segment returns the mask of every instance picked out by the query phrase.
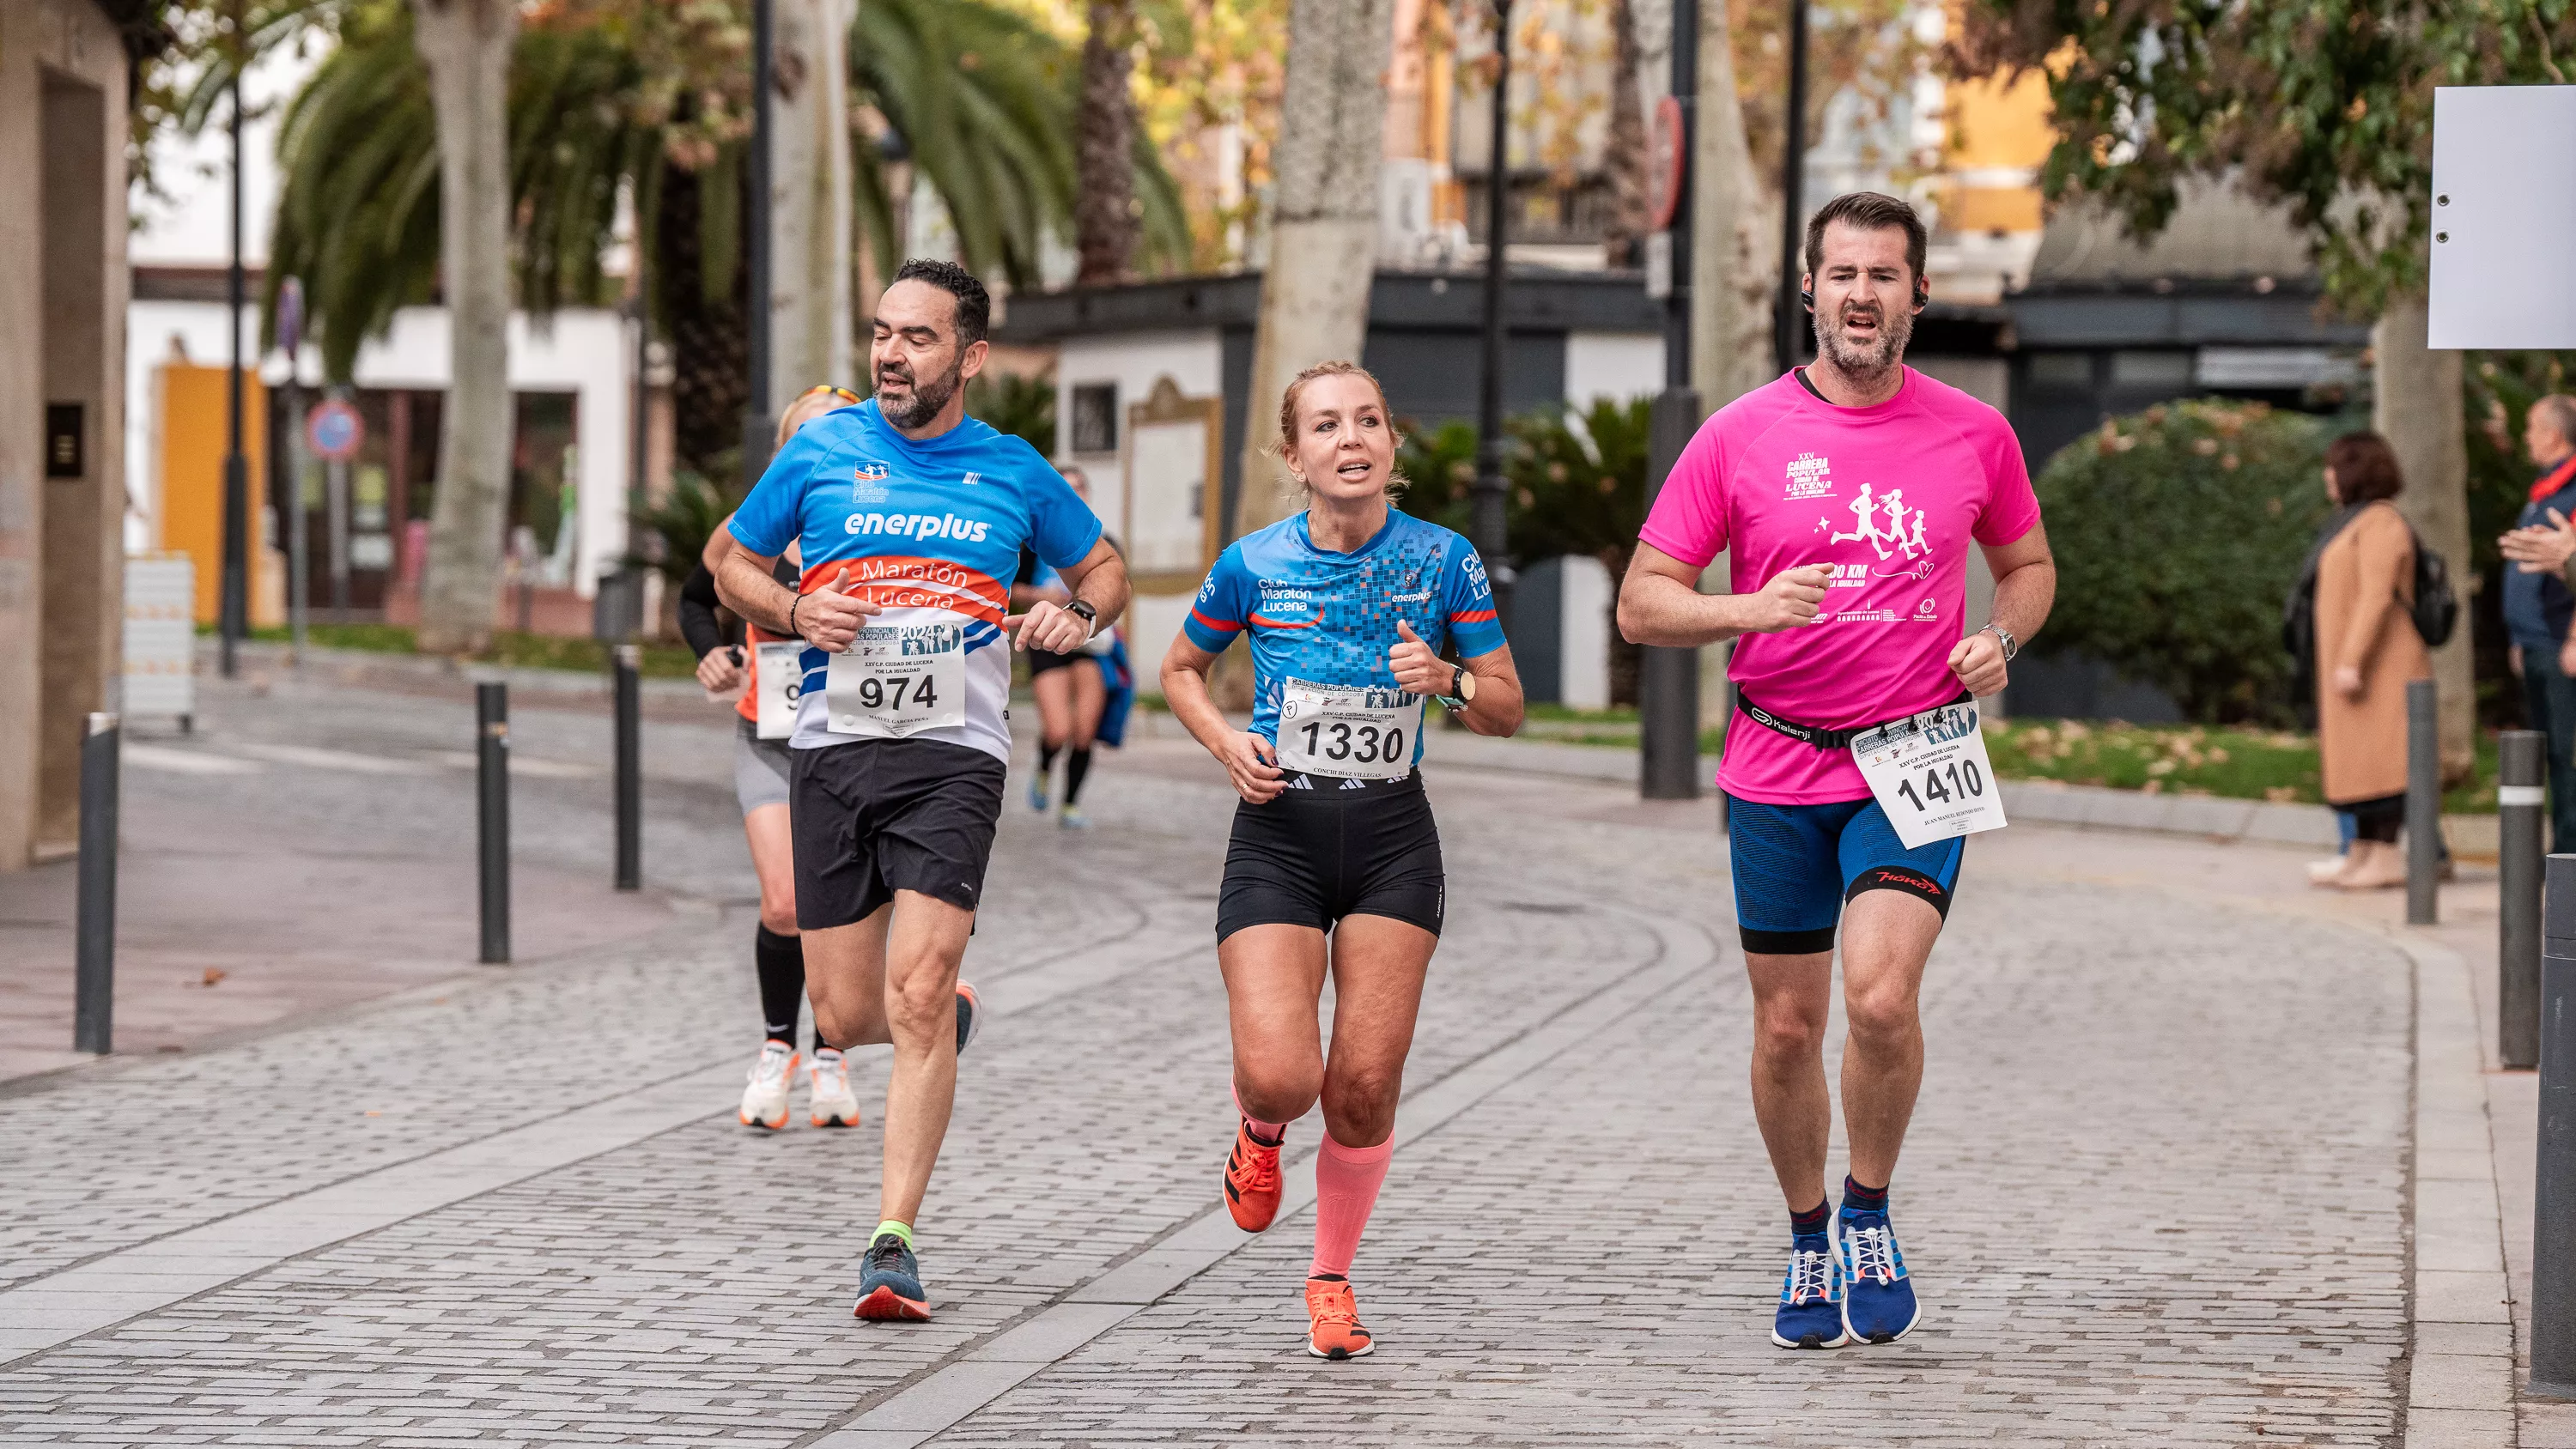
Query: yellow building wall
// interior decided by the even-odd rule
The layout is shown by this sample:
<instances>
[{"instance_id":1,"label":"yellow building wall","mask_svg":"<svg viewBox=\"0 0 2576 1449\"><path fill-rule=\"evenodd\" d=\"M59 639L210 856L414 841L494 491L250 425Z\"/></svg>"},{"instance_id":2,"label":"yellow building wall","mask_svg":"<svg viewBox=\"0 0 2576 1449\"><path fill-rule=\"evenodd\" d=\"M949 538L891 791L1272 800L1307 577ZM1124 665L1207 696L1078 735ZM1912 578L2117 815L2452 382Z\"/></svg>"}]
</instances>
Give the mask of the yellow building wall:
<instances>
[{"instance_id":1,"label":"yellow building wall","mask_svg":"<svg viewBox=\"0 0 2576 1449\"><path fill-rule=\"evenodd\" d=\"M1994 184L1975 173L2010 171L2037 172L2056 142L2045 76L2033 70L2009 81L1996 77L1945 86L1944 105L1950 133L1943 169L1952 175L1943 188L1942 216L1945 227L1964 232L2032 232L2043 226L2042 197L2036 184Z\"/></svg>"},{"instance_id":2,"label":"yellow building wall","mask_svg":"<svg viewBox=\"0 0 2576 1449\"><path fill-rule=\"evenodd\" d=\"M170 362L156 369L160 443L155 516L162 550L190 555L195 563L195 618L201 624L218 620L222 571L223 464L228 442L227 368ZM250 618L254 627L283 624L284 583L282 562L269 535L266 496L266 393L257 374L245 374L243 391L245 414L244 448L250 483Z\"/></svg>"}]
</instances>

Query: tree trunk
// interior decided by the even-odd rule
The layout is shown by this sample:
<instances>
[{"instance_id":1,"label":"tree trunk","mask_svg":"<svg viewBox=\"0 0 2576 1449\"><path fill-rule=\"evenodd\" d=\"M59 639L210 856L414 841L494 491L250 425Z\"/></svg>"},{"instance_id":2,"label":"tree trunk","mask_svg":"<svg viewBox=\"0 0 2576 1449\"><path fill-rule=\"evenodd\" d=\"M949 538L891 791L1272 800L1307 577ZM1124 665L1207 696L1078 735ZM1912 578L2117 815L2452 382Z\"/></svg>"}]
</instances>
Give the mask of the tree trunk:
<instances>
[{"instance_id":1,"label":"tree trunk","mask_svg":"<svg viewBox=\"0 0 2576 1449\"><path fill-rule=\"evenodd\" d=\"M1288 381L1305 368L1332 359L1362 360L1376 250L1386 70L1392 47L1393 0L1291 0L1289 48L1274 161L1273 217L1247 402L1241 489L1230 536L1241 536L1290 515L1298 507L1284 467L1275 456L1277 405Z\"/></svg>"},{"instance_id":2,"label":"tree trunk","mask_svg":"<svg viewBox=\"0 0 2576 1449\"><path fill-rule=\"evenodd\" d=\"M1692 378L1703 408L1711 412L1773 378L1772 307L1778 267L1777 196L1755 169L1742 116L1729 37L1728 0L1701 0L1693 228Z\"/></svg>"},{"instance_id":3,"label":"tree trunk","mask_svg":"<svg viewBox=\"0 0 2576 1449\"><path fill-rule=\"evenodd\" d=\"M507 509L514 414L508 375L510 183L508 165L507 86L518 13L514 0L416 0L415 44L429 72L440 153L441 279L451 332L451 378L442 420L442 443L421 604L419 647L428 652L462 656L487 649L494 628Z\"/></svg>"},{"instance_id":4,"label":"tree trunk","mask_svg":"<svg viewBox=\"0 0 2576 1449\"><path fill-rule=\"evenodd\" d=\"M851 19L848 0L775 0L777 96L773 100L770 335L771 396L763 404L773 416L806 387L828 382L853 387L852 159L847 86L847 36Z\"/></svg>"},{"instance_id":5,"label":"tree trunk","mask_svg":"<svg viewBox=\"0 0 2576 1449\"><path fill-rule=\"evenodd\" d=\"M1641 251L1652 209L1651 148L1644 116L1641 69L1643 61L1633 0L1611 0L1610 15L1614 39L1613 89L1605 150L1612 188L1610 215L1605 232L1605 252L1609 264L1617 268L1643 265Z\"/></svg>"},{"instance_id":6,"label":"tree trunk","mask_svg":"<svg viewBox=\"0 0 2576 1449\"><path fill-rule=\"evenodd\" d=\"M1132 0L1090 0L1087 9L1087 34L1081 54L1080 97L1076 142L1077 180L1074 215L1079 264L1077 285L1111 285L1130 278L1140 227L1135 190L1133 148L1139 124L1130 80L1136 35Z\"/></svg>"},{"instance_id":7,"label":"tree trunk","mask_svg":"<svg viewBox=\"0 0 2576 1449\"><path fill-rule=\"evenodd\" d=\"M2462 353L2428 349L2428 305L2422 296L2392 298L2372 331L2375 363L2373 427L2390 441L2406 485L2395 501L2427 546L2443 555L2455 571L2455 587L2463 586L2470 545L2462 387ZM2464 779L2475 764L2476 706L2472 642L2464 611L2463 621L2446 644L2432 653L2438 695L2442 761L2446 782Z\"/></svg>"}]
</instances>

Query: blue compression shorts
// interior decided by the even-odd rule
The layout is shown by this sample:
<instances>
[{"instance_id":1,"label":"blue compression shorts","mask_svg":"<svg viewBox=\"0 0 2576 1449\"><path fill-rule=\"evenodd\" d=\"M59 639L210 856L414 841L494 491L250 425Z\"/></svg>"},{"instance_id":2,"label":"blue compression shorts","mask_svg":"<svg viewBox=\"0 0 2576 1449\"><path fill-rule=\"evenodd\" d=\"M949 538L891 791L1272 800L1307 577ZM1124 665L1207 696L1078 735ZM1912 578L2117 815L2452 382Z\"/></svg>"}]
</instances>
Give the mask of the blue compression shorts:
<instances>
[{"instance_id":1,"label":"blue compression shorts","mask_svg":"<svg viewBox=\"0 0 2576 1449\"><path fill-rule=\"evenodd\" d=\"M1952 837L1908 851L1875 799L1805 805L1775 805L1728 797L1728 832L1739 929L1747 953L1806 954L1832 950L1842 908L1851 898L1872 889L1899 890L1929 902L1946 919L1963 854L1964 838Z\"/></svg>"}]
</instances>

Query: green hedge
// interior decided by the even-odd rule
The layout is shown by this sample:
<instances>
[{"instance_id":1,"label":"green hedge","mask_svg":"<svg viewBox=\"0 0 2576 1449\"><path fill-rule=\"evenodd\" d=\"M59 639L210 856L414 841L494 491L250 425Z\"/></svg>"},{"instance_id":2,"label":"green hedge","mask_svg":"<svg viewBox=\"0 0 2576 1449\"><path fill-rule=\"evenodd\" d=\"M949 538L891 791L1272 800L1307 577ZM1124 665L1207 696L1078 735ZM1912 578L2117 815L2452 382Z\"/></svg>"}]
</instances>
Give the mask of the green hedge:
<instances>
[{"instance_id":1,"label":"green hedge","mask_svg":"<svg viewBox=\"0 0 2576 1449\"><path fill-rule=\"evenodd\" d=\"M2290 660L2279 644L2280 607L2294 585L2314 532L2330 509L2321 482L2325 430L2316 420L2250 403L2198 400L2158 406L2110 422L2057 453L2035 481L2059 572L2056 606L2035 648L2100 658L2129 679L2158 686L2198 722L2287 724L2295 718Z\"/></svg>"}]
</instances>

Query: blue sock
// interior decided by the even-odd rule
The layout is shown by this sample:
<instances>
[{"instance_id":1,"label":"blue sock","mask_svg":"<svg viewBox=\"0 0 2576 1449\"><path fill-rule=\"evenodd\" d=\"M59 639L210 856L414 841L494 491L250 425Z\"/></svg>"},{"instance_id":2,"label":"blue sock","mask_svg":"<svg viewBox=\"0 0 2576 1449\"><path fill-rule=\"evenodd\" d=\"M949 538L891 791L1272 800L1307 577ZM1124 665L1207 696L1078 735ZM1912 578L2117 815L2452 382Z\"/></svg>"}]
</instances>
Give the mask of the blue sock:
<instances>
[{"instance_id":1,"label":"blue sock","mask_svg":"<svg viewBox=\"0 0 2576 1449\"><path fill-rule=\"evenodd\" d=\"M1811 1210L1791 1213L1793 1245L1800 1239L1813 1238L1821 1240L1825 1237L1832 1210L1831 1201L1827 1198Z\"/></svg>"},{"instance_id":2,"label":"blue sock","mask_svg":"<svg viewBox=\"0 0 2576 1449\"><path fill-rule=\"evenodd\" d=\"M1841 1210L1846 1215L1858 1213L1886 1213L1888 1209L1889 1188L1885 1186L1874 1188L1865 1187L1847 1174L1844 1187L1845 1194Z\"/></svg>"}]
</instances>

